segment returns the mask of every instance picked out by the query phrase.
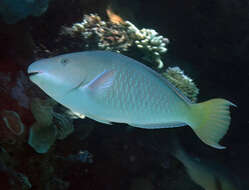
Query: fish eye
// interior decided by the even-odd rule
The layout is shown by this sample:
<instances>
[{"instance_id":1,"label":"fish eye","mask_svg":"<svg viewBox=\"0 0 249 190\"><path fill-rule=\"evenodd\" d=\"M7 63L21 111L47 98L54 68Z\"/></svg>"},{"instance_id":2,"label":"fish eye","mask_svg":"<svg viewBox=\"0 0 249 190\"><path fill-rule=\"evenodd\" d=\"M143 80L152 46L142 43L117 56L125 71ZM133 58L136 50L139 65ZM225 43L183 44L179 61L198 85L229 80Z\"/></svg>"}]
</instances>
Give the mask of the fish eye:
<instances>
[{"instance_id":1,"label":"fish eye","mask_svg":"<svg viewBox=\"0 0 249 190\"><path fill-rule=\"evenodd\" d=\"M65 58L62 58L60 62L65 66L69 63L69 59Z\"/></svg>"}]
</instances>

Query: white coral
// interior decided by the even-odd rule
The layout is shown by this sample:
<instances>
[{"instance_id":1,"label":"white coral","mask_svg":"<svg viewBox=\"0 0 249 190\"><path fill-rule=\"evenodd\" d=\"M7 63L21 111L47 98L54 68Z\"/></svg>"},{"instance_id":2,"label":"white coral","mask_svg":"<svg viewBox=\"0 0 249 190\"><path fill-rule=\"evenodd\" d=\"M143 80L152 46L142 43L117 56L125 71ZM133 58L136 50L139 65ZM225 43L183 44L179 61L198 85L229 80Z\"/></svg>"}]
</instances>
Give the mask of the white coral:
<instances>
[{"instance_id":1,"label":"white coral","mask_svg":"<svg viewBox=\"0 0 249 190\"><path fill-rule=\"evenodd\" d=\"M135 37L135 43L138 48L148 52L151 56L153 56L156 63L158 63L158 68L162 68L164 66L162 61L161 58L161 54L163 54L167 52L167 50L166 46L169 42L169 39L162 36L158 34L159 33L152 29L148 29L142 28L144 29L139 30L135 25L128 21L124 22L128 25L128 31L129 33L133 33L135 34L134 39Z\"/></svg>"},{"instance_id":2,"label":"white coral","mask_svg":"<svg viewBox=\"0 0 249 190\"><path fill-rule=\"evenodd\" d=\"M162 68L164 65L161 59L161 55L167 52L167 48L166 47L170 40L158 34L158 32L152 29L138 29L135 25L128 21L124 21L126 22L121 24L116 24L109 22L102 21L100 17L96 14L91 14L89 15L84 15L84 20L80 23L76 23L70 28L64 27L62 33L63 34L69 34L74 37L78 36L81 38L91 40L87 43L92 43L95 38L97 47L101 49L110 50L118 52L127 51L131 46L135 46L145 54L144 58L149 60L158 64L158 68ZM86 43L86 48L90 45Z\"/></svg>"}]
</instances>

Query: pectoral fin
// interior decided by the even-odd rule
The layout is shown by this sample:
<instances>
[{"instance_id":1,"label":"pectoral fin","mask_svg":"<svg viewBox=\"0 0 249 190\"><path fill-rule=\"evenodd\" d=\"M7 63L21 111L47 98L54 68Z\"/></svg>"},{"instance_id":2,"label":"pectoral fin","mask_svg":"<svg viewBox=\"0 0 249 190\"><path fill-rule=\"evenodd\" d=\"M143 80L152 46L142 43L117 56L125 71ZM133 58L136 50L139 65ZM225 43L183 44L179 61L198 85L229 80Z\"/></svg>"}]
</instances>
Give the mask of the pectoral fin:
<instances>
[{"instance_id":1,"label":"pectoral fin","mask_svg":"<svg viewBox=\"0 0 249 190\"><path fill-rule=\"evenodd\" d=\"M112 86L115 76L115 72L116 71L112 70L109 71L106 70L104 71L98 75L92 80L86 84L84 86L85 80L85 79L80 82L77 86L71 89L67 92L67 94L73 92L73 91L81 88L82 89L86 89L91 91L92 92L94 91L99 93L103 92L103 90L107 89Z\"/></svg>"},{"instance_id":2,"label":"pectoral fin","mask_svg":"<svg viewBox=\"0 0 249 190\"><path fill-rule=\"evenodd\" d=\"M109 71L105 70L105 71L101 73L86 85L85 88L86 88L92 91L100 93L104 90L107 89L112 86L115 76L115 71L113 70Z\"/></svg>"}]
</instances>

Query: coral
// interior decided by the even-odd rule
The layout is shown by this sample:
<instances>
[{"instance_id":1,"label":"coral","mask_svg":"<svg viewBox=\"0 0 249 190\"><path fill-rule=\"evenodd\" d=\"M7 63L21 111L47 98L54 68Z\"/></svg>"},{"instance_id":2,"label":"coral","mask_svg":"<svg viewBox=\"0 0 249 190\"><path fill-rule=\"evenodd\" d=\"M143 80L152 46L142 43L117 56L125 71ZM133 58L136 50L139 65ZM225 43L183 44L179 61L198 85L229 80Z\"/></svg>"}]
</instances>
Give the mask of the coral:
<instances>
[{"instance_id":1,"label":"coral","mask_svg":"<svg viewBox=\"0 0 249 190\"><path fill-rule=\"evenodd\" d=\"M24 126L19 116L16 112L12 111L5 110L1 112L2 119L3 119L7 128L14 134L19 136L19 135L23 134L24 130Z\"/></svg>"},{"instance_id":2,"label":"coral","mask_svg":"<svg viewBox=\"0 0 249 190\"><path fill-rule=\"evenodd\" d=\"M47 10L48 6L49 0L11 0L12 1L7 0L4 0L0 1L0 14L5 22L9 24L13 24L25 18L30 15L35 16L39 16Z\"/></svg>"},{"instance_id":3,"label":"coral","mask_svg":"<svg viewBox=\"0 0 249 190\"><path fill-rule=\"evenodd\" d=\"M106 10L107 16L108 14L109 19L112 23L119 24L124 24L124 20L118 15L115 14L112 10L111 6L109 6Z\"/></svg>"},{"instance_id":4,"label":"coral","mask_svg":"<svg viewBox=\"0 0 249 190\"><path fill-rule=\"evenodd\" d=\"M65 138L74 131L73 123L72 122L70 118L66 117L66 115L64 115L57 113L53 111L53 108L57 103L51 99L45 100L41 100L37 98L31 102L31 110L36 120L36 122L32 125L30 129L30 133L28 142L31 147L33 147L36 152L41 153L46 153L53 144L55 143L56 139L60 139L61 140Z\"/></svg>"},{"instance_id":5,"label":"coral","mask_svg":"<svg viewBox=\"0 0 249 190\"><path fill-rule=\"evenodd\" d=\"M16 175L15 175L20 184L21 184L22 190L25 190L33 188L32 187L32 186L28 178L28 177L21 173L16 173ZM19 187L20 185L16 186Z\"/></svg>"},{"instance_id":6,"label":"coral","mask_svg":"<svg viewBox=\"0 0 249 190\"><path fill-rule=\"evenodd\" d=\"M38 98L36 98L31 101L31 112L32 112L35 119L38 124L41 125L45 126L46 125L51 125L52 123L53 115L52 117L53 107L56 103L50 99L46 100L42 100Z\"/></svg>"},{"instance_id":7,"label":"coral","mask_svg":"<svg viewBox=\"0 0 249 190\"><path fill-rule=\"evenodd\" d=\"M61 140L64 139L70 134L74 131L74 128L72 120L66 117L66 115L57 113L55 112L52 113L52 114L55 120L55 122L54 123L57 128L57 131L56 138Z\"/></svg>"},{"instance_id":8,"label":"coral","mask_svg":"<svg viewBox=\"0 0 249 190\"><path fill-rule=\"evenodd\" d=\"M24 166L25 164L25 170L31 181L34 190L35 189L39 190L50 189L55 189L57 188L52 188L53 183L52 181L55 176L54 165L56 163L53 163L54 151L50 151L49 153L45 154L42 155L31 152L23 164Z\"/></svg>"},{"instance_id":9,"label":"coral","mask_svg":"<svg viewBox=\"0 0 249 190\"><path fill-rule=\"evenodd\" d=\"M0 150L0 171L1 175L3 173L7 174L8 177L7 185L11 187L11 189L19 189L24 190L31 189L32 186L27 176L26 176L22 173L18 172L13 169L16 164L15 160L5 149L1 147ZM2 183L0 184L3 185ZM4 186L0 186L2 187Z\"/></svg>"},{"instance_id":10,"label":"coral","mask_svg":"<svg viewBox=\"0 0 249 190\"><path fill-rule=\"evenodd\" d=\"M139 30L135 25L128 21L126 21L126 23L128 26L128 32L131 33L135 34L135 38L134 36L136 46L143 51L144 51L147 58L147 59L152 60L150 59L155 60L155 61L158 65L159 70L160 69L163 68L164 65L161 59L161 55L165 53L166 53L167 49L166 46L169 42L169 39L157 34L159 33L152 29L148 29L142 28L144 29Z\"/></svg>"},{"instance_id":11,"label":"coral","mask_svg":"<svg viewBox=\"0 0 249 190\"><path fill-rule=\"evenodd\" d=\"M136 50L141 51L144 55L145 59L158 64L158 68L163 68L163 63L161 59L161 55L165 53L167 50L166 46L169 42L168 38L159 35L155 30L142 28L144 29L139 30L135 25L128 21L110 22L112 21L104 21L96 14L91 14L89 15L84 15L84 20L80 23L76 23L71 27L63 27L60 35L64 35L72 37L74 39L79 39L77 43L85 44L85 49L101 49L115 51L120 53L128 51L132 48L136 48Z\"/></svg>"},{"instance_id":12,"label":"coral","mask_svg":"<svg viewBox=\"0 0 249 190\"><path fill-rule=\"evenodd\" d=\"M29 99L25 92L26 87L29 86L29 81L27 77L22 70L18 74L15 86L11 89L10 93L11 97L18 101L18 104L23 107L28 109L29 105Z\"/></svg>"},{"instance_id":13,"label":"coral","mask_svg":"<svg viewBox=\"0 0 249 190\"><path fill-rule=\"evenodd\" d=\"M41 126L37 123L33 124L30 130L30 133L28 143L31 147L33 147L36 152L41 153L46 153L49 149L54 143L56 139L56 129L54 125L49 125Z\"/></svg>"},{"instance_id":14,"label":"coral","mask_svg":"<svg viewBox=\"0 0 249 190\"><path fill-rule=\"evenodd\" d=\"M89 14L91 15L84 15L84 17L83 22L79 23L75 23L72 27L73 28L63 27L62 30L61 34L64 35L70 35L73 37L77 37L81 38L87 42L86 44L86 48L91 48L91 47L95 48L95 46L100 49L111 50L119 52L122 51L127 51L130 46L131 46L133 42L132 39L130 39L128 34L124 25L116 24L115 23L102 21L100 17L98 15L94 14Z\"/></svg>"},{"instance_id":15,"label":"coral","mask_svg":"<svg viewBox=\"0 0 249 190\"><path fill-rule=\"evenodd\" d=\"M14 109L12 108L16 109L16 107L22 107L22 109L24 109L28 110L29 108L29 98L26 92L26 90L30 88L31 84L26 74L22 71L17 71L19 72L13 71L9 72L5 72L7 73L0 72L0 91L8 96L8 99L12 99L12 103L8 105L6 103L2 105L1 106L5 105L5 109ZM10 67L15 67L11 65L13 64L11 63L4 63L6 62L2 63L5 64L9 66ZM14 102L16 102L19 104L11 107Z\"/></svg>"},{"instance_id":16,"label":"coral","mask_svg":"<svg viewBox=\"0 0 249 190\"><path fill-rule=\"evenodd\" d=\"M53 110L52 108L53 104L51 102L43 100L36 98L31 103L31 110L36 121L31 127L30 129L30 133L29 137L28 144L34 148L36 152L41 153L46 153L49 149L54 143L56 139L56 135L57 133L56 128L53 124L53 118L52 114Z\"/></svg>"},{"instance_id":17,"label":"coral","mask_svg":"<svg viewBox=\"0 0 249 190\"><path fill-rule=\"evenodd\" d=\"M196 102L197 101L197 97L199 93L199 90L195 84L192 79L185 75L183 71L178 67L169 67L163 74L163 76L169 80L173 85L182 91L185 96L189 98L192 102Z\"/></svg>"},{"instance_id":18,"label":"coral","mask_svg":"<svg viewBox=\"0 0 249 190\"><path fill-rule=\"evenodd\" d=\"M25 129L23 122L22 122L20 117L16 112L8 110L1 110L0 113L1 118L0 125L0 132L1 130L0 137L0 141L1 143L14 144L19 140L21 141L25 141L24 140L23 134Z\"/></svg>"}]
</instances>

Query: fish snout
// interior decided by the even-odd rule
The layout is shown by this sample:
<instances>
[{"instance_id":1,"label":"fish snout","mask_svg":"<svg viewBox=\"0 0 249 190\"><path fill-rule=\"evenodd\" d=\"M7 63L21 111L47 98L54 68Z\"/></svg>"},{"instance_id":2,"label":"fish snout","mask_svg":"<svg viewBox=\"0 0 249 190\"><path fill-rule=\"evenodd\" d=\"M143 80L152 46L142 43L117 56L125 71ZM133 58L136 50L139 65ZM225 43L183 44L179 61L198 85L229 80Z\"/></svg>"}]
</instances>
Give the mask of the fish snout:
<instances>
[{"instance_id":1,"label":"fish snout","mask_svg":"<svg viewBox=\"0 0 249 190\"><path fill-rule=\"evenodd\" d=\"M42 73L41 68L39 68L39 63L35 62L30 65L29 66L27 70L28 75L30 76L28 77L34 76L38 74Z\"/></svg>"}]
</instances>

